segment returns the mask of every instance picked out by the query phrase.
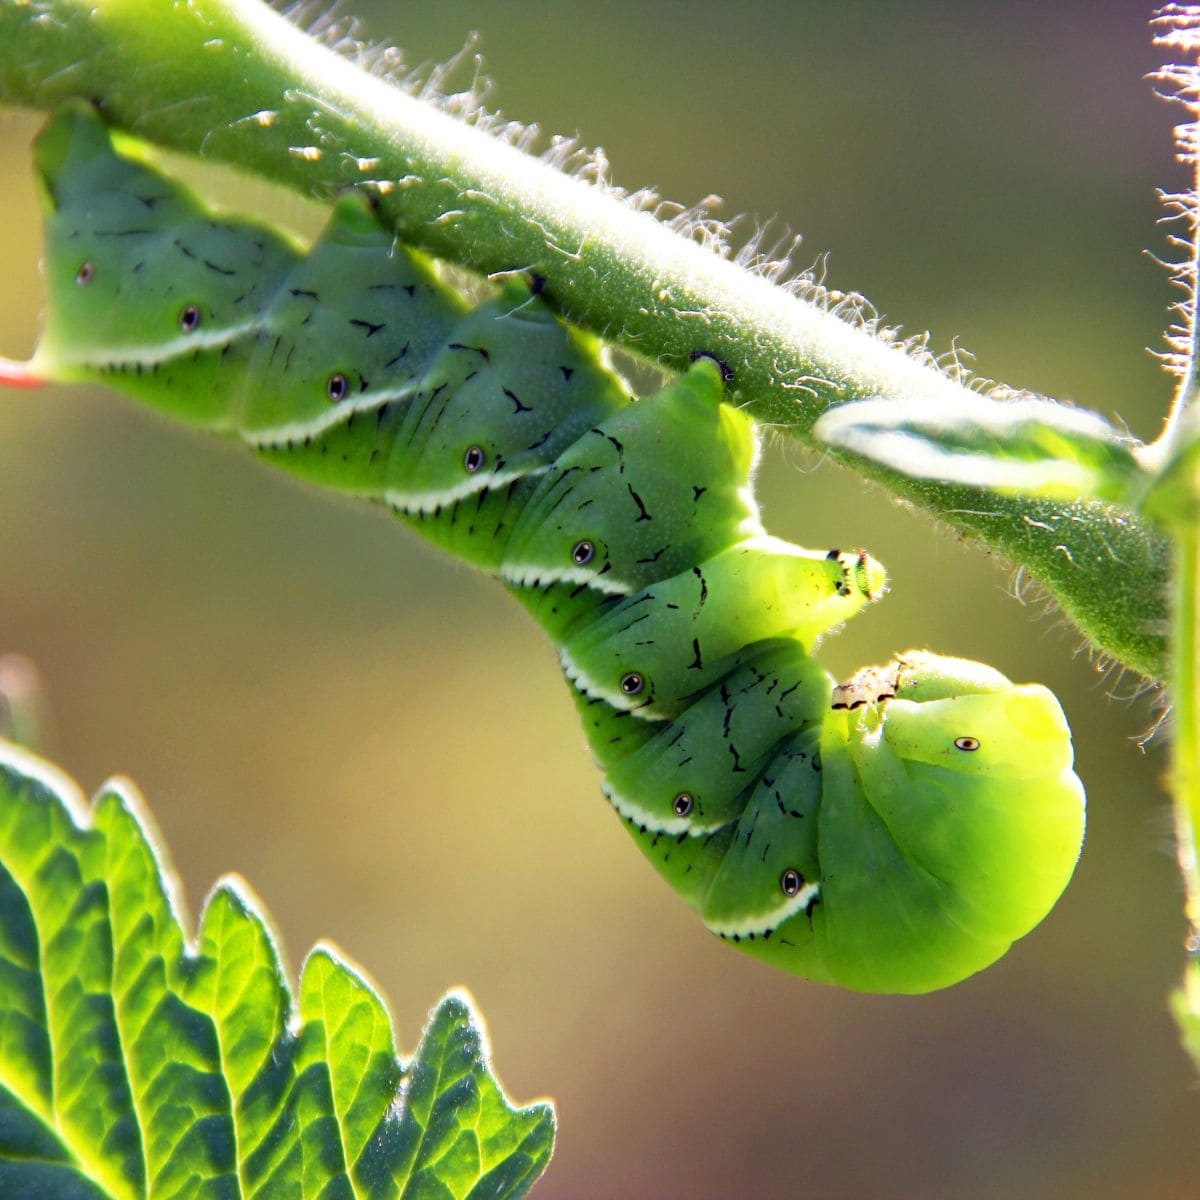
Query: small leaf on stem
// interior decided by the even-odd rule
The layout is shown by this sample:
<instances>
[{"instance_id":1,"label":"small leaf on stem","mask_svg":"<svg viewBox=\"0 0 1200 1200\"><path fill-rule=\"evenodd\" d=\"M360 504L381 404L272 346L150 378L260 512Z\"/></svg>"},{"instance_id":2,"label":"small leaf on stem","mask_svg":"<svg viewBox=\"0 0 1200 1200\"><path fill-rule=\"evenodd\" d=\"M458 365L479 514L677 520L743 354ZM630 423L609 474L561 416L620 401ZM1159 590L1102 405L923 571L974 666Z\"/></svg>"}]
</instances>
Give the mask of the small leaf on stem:
<instances>
[{"instance_id":1,"label":"small leaf on stem","mask_svg":"<svg viewBox=\"0 0 1200 1200\"><path fill-rule=\"evenodd\" d=\"M1136 455L1137 443L1093 413L1037 398L1007 400L976 396L951 404L935 398L899 399L875 398L834 407L816 423L815 436L832 447L918 479L931 479L983 488L1003 494L1035 496L1050 499L1091 499L1132 505L1149 480Z\"/></svg>"}]
</instances>

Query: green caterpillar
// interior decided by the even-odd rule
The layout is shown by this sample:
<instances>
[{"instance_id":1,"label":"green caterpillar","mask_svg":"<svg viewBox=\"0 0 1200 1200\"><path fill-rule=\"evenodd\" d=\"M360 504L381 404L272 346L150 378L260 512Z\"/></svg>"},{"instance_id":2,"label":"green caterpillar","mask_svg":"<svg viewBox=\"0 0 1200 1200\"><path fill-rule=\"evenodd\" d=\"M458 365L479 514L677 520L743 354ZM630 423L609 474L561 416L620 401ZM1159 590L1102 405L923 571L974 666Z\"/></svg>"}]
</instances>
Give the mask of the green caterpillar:
<instances>
[{"instance_id":1,"label":"green caterpillar","mask_svg":"<svg viewBox=\"0 0 1200 1200\"><path fill-rule=\"evenodd\" d=\"M38 138L35 161L45 208L49 321L32 363L0 370L9 383L99 380L194 425L241 440L262 457L322 485L384 503L423 535L500 578L555 642L611 803L647 856L713 932L755 955L807 978L878 992L921 992L953 983L991 963L1047 913L1070 877L1082 842L1084 802L1065 721L1053 695L975 664L914 651L837 687L811 656L819 640L883 591L884 570L864 552L808 552L764 533L750 485L756 450L753 422L725 402L722 368L703 354L674 384L635 403L591 336L560 323L527 283L509 282L499 297L471 309L422 254L398 245L358 194L341 197L325 230L307 253L260 223L217 215L112 137L94 112L83 107L61 111Z\"/></svg>"}]
</instances>

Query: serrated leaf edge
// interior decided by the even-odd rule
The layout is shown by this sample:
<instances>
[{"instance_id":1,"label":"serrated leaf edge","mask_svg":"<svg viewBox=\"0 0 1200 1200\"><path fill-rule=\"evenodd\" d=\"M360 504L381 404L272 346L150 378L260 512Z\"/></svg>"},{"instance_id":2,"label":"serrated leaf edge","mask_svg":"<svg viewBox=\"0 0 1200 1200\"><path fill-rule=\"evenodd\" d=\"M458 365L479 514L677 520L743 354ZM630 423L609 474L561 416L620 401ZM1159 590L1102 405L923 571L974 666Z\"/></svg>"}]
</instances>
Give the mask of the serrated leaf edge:
<instances>
[{"instance_id":1,"label":"serrated leaf edge","mask_svg":"<svg viewBox=\"0 0 1200 1200\"><path fill-rule=\"evenodd\" d=\"M105 781L90 800L66 771L29 750L0 738L0 767L8 768L41 786L60 802L72 825L81 833L95 832L97 805L109 796L134 820L153 857L171 916L182 934L182 954L191 961L199 960L201 938L210 906L224 894L261 926L287 999L286 1031L296 1037L303 1027L300 1000L303 973L315 955L323 955L370 993L387 1017L394 1051L397 1040L394 1019L381 988L368 972L327 939L318 939L304 957L299 972L291 972L283 948L283 940L265 903L246 879L234 871L220 876L206 894L194 926L191 922L182 883L174 867L165 840L137 785L120 774ZM479 1063L514 1116L550 1121L547 1162L556 1141L556 1113L553 1101L545 1096L516 1107L494 1068L491 1040L486 1021L469 990L457 985L448 990L429 1013L414 1054L408 1060L396 1053L402 1079L389 1114L400 1120L405 1110L413 1066L418 1062L431 1030L454 1009L454 1019L467 1022L477 1040ZM239 1188L247 1194L241 1174L239 1154ZM91 1180L98 1187L115 1196L107 1187Z\"/></svg>"}]
</instances>

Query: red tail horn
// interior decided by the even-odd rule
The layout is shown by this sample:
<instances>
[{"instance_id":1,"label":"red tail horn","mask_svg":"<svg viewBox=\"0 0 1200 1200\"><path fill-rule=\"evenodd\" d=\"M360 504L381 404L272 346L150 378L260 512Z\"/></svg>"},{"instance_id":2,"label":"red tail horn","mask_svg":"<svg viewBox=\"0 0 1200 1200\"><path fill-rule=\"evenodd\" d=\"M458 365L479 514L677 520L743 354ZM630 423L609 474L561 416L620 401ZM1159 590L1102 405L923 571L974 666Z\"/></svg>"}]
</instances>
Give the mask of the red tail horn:
<instances>
[{"instance_id":1,"label":"red tail horn","mask_svg":"<svg viewBox=\"0 0 1200 1200\"><path fill-rule=\"evenodd\" d=\"M19 388L30 388L42 385L46 381L41 377L30 372L28 363L19 362L0 357L0 386Z\"/></svg>"}]
</instances>

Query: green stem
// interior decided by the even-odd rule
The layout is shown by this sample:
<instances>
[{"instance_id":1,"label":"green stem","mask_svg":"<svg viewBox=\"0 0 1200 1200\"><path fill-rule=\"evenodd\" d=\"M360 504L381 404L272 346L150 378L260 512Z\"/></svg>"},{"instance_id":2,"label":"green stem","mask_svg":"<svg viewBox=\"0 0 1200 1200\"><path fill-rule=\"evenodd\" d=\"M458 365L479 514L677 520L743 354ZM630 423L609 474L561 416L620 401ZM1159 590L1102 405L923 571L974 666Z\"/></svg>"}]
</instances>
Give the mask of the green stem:
<instances>
[{"instance_id":1,"label":"green stem","mask_svg":"<svg viewBox=\"0 0 1200 1200\"><path fill-rule=\"evenodd\" d=\"M1172 777L1177 856L1184 884L1187 961L1181 987L1174 995L1172 1006L1188 1051L1200 1070L1200 862L1197 857L1197 832L1200 828L1200 650L1197 607L1200 594L1200 482L1200 461L1192 465L1190 483L1192 502L1173 525L1176 553L1176 574L1174 598L1173 663L1171 694L1174 725Z\"/></svg>"},{"instance_id":2,"label":"green stem","mask_svg":"<svg viewBox=\"0 0 1200 1200\"><path fill-rule=\"evenodd\" d=\"M1146 515L1171 535L1174 551L1170 694L1173 721L1171 791L1173 799L1177 858L1184 886L1187 961L1182 984L1171 1001L1186 1047L1200 1070L1200 861L1197 844L1200 821L1200 607L1200 325L1193 316L1187 365L1160 438L1145 449L1144 462L1157 476L1143 503ZM1192 217L1192 283L1200 266L1200 230ZM1200 195L1200 164L1195 163L1194 190Z\"/></svg>"},{"instance_id":3,"label":"green stem","mask_svg":"<svg viewBox=\"0 0 1200 1200\"><path fill-rule=\"evenodd\" d=\"M931 366L696 244L627 204L375 78L315 43L258 0L0 0L0 101L49 108L72 96L95 99L112 122L165 146L238 165L322 199L350 185L373 184L382 212L406 241L488 275L522 269L544 277L546 295L566 317L669 367L681 368L697 348L716 352L734 371L736 398L760 419L810 443L813 423L829 405L869 396L962 398L963 385ZM957 529L1029 568L1098 649L1151 678L1164 672L1169 546L1163 537L1125 510L1101 504L1035 502L904 477L877 466L868 473L899 497L917 502Z\"/></svg>"}]
</instances>

